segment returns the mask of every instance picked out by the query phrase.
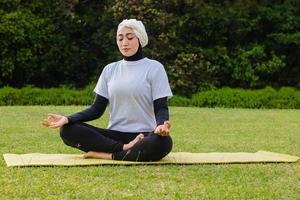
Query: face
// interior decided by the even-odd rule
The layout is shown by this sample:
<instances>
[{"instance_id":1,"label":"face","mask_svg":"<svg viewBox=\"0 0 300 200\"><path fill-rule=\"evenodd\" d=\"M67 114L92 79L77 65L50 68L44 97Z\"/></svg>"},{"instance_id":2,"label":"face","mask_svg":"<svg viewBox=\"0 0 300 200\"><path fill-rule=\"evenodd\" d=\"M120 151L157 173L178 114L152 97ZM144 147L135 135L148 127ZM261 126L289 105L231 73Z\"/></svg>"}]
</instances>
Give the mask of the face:
<instances>
[{"instance_id":1,"label":"face","mask_svg":"<svg viewBox=\"0 0 300 200\"><path fill-rule=\"evenodd\" d=\"M137 51L139 47L139 41L137 37L132 29L127 27L122 27L124 28L119 29L117 33L117 43L119 50L122 54L123 56L128 57L134 55Z\"/></svg>"}]
</instances>

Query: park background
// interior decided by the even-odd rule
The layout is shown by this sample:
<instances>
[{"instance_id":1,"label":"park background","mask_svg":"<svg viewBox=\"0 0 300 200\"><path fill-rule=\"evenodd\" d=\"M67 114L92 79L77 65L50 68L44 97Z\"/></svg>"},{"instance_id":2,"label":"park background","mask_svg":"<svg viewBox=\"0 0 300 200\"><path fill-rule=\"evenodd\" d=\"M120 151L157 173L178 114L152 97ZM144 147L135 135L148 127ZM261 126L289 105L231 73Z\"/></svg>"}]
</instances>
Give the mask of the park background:
<instances>
[{"instance_id":1,"label":"park background","mask_svg":"<svg viewBox=\"0 0 300 200\"><path fill-rule=\"evenodd\" d=\"M158 60L165 66L174 96L169 102L170 117L172 124L173 151L204 152L253 152L264 150L299 156L300 110L300 0L276 0L249 1L245 0L123 0L0 0L0 153L17 153L21 154L34 152L49 153L82 153L63 144L58 135L58 131L42 127L39 122L51 112L67 115L80 111L92 103L94 98L93 89L102 70L108 63L121 59L115 40L116 29L121 20L127 18L136 18L144 22L149 36L149 44L144 48L145 56ZM7 168L4 160L0 158L0 199L299 199L300 163L286 164L282 163L264 164L141 166L105 166L63 168L57 167ZM102 117L89 123L96 126L105 127L108 121L108 111Z\"/></svg>"},{"instance_id":2,"label":"park background","mask_svg":"<svg viewBox=\"0 0 300 200\"><path fill-rule=\"evenodd\" d=\"M135 0L117 1L90 1L68 0L42 1L0 0L0 95L0 105L55 104L90 104L93 98L92 90L103 68L111 62L122 59L117 49L115 36L117 26L121 20L128 18L136 18L144 22L149 36L149 44L144 50L146 56L158 60L165 66L173 92L176 96L170 103L171 105L212 107L217 106L229 107L270 108L299 108L300 66L300 2L296 0L280 1L247 1L243 0L231 1L218 0L210 1L176 0L167 1L151 0L139 1ZM37 88L52 88L52 90L42 91ZM65 90L53 90L54 86ZM11 88L23 88L22 92Z\"/></svg>"}]
</instances>

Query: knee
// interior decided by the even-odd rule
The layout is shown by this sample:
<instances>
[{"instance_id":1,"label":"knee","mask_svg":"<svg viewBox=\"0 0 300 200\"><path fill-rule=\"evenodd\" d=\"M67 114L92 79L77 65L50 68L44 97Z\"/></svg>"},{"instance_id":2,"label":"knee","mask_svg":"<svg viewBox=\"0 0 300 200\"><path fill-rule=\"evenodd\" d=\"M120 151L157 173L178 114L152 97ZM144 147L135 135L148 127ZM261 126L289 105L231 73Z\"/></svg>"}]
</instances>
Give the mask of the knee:
<instances>
[{"instance_id":1,"label":"knee","mask_svg":"<svg viewBox=\"0 0 300 200\"><path fill-rule=\"evenodd\" d=\"M172 138L169 136L162 136L154 135L155 139L153 140L151 146L150 144L149 148L145 148L143 152L145 155L144 160L147 161L156 161L160 160L164 157L171 152L173 145Z\"/></svg>"},{"instance_id":2,"label":"knee","mask_svg":"<svg viewBox=\"0 0 300 200\"><path fill-rule=\"evenodd\" d=\"M59 133L60 133L60 137L64 140L69 140L71 136L72 129L72 125L65 125L61 127Z\"/></svg>"},{"instance_id":3,"label":"knee","mask_svg":"<svg viewBox=\"0 0 300 200\"><path fill-rule=\"evenodd\" d=\"M153 148L154 150L154 155L158 155L157 156L156 160L159 160L166 156L167 154L171 152L173 146L173 142L171 137L169 136L157 136L157 138L155 144L154 143L155 148Z\"/></svg>"}]
</instances>

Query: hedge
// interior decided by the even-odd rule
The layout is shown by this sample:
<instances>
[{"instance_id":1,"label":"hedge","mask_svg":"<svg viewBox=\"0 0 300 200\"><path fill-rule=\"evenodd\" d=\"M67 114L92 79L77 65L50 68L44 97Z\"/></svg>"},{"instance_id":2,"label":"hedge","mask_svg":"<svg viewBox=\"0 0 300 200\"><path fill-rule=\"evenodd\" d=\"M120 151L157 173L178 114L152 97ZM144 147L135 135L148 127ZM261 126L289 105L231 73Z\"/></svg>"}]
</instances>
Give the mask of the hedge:
<instances>
[{"instance_id":1,"label":"hedge","mask_svg":"<svg viewBox=\"0 0 300 200\"><path fill-rule=\"evenodd\" d=\"M198 93L192 96L191 103L192 106L203 107L217 107L240 108L267 108L290 109L300 109L300 91L290 87L283 87L278 90L270 87L266 87L266 88L258 90L247 90L239 89L223 88L216 90L209 91L203 92Z\"/></svg>"},{"instance_id":2,"label":"hedge","mask_svg":"<svg viewBox=\"0 0 300 200\"><path fill-rule=\"evenodd\" d=\"M184 107L188 106L201 107L215 107L238 108L262 108L293 109L300 109L300 91L290 87L283 87L277 90L270 87L263 88L265 89L251 90L227 88L223 88L196 93L190 98L175 95L169 102L169 106L180 106ZM8 87L0 88L0 106L25 105L88 105L92 103L94 98L93 87L94 89L94 84L90 84L85 88L80 90L66 87L45 89L37 88L29 86L19 89Z\"/></svg>"}]
</instances>

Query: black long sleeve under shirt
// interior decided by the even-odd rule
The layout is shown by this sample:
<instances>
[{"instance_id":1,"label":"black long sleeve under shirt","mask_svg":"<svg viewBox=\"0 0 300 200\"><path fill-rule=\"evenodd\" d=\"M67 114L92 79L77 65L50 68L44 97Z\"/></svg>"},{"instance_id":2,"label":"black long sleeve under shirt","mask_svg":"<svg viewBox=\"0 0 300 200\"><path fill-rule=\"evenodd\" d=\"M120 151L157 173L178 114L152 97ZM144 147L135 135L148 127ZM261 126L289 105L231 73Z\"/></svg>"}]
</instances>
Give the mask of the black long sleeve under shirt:
<instances>
[{"instance_id":1,"label":"black long sleeve under shirt","mask_svg":"<svg viewBox=\"0 0 300 200\"><path fill-rule=\"evenodd\" d=\"M77 122L81 122L90 121L98 118L102 116L109 102L108 99L102 96L97 94L92 105L84 110L80 112L74 114L67 117L68 119L70 124L76 123ZM167 103L167 97L165 97L154 100L154 111L157 125L161 125L165 123L163 122L169 120L169 115Z\"/></svg>"},{"instance_id":2,"label":"black long sleeve under shirt","mask_svg":"<svg viewBox=\"0 0 300 200\"><path fill-rule=\"evenodd\" d=\"M97 94L92 105L84 110L80 112L74 114L67 117L68 119L70 124L78 122L82 122L89 121L96 119L102 116L108 104L108 99L102 96L98 95Z\"/></svg>"}]
</instances>

